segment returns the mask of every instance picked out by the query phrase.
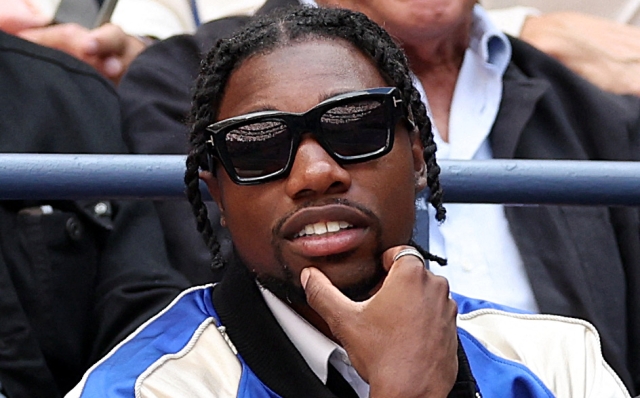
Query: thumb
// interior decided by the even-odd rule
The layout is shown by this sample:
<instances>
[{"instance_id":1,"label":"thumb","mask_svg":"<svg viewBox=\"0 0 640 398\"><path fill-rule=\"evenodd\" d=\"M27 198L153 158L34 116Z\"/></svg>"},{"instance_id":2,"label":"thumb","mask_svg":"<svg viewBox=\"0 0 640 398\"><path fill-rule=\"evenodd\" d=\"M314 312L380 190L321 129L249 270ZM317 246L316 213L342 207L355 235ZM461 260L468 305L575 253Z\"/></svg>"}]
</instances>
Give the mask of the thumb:
<instances>
[{"instance_id":1,"label":"thumb","mask_svg":"<svg viewBox=\"0 0 640 398\"><path fill-rule=\"evenodd\" d=\"M304 288L309 306L319 314L331 328L335 325L340 323L340 317L346 313L351 311L356 304L339 291L331 282L324 273L314 267L309 267L302 270L300 275L302 287Z\"/></svg>"}]
</instances>

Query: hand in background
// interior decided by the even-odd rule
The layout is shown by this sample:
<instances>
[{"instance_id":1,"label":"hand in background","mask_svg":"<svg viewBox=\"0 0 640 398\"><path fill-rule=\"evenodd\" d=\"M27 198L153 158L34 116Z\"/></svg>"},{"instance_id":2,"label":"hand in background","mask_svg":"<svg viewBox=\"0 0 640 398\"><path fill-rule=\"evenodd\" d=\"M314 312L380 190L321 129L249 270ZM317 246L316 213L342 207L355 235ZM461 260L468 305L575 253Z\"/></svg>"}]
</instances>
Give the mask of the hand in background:
<instances>
[{"instance_id":1,"label":"hand in background","mask_svg":"<svg viewBox=\"0 0 640 398\"><path fill-rule=\"evenodd\" d=\"M640 95L640 28L615 22L601 18L573 12L560 12L527 17L521 32L520 38L559 60L572 70L606 91L622 94Z\"/></svg>"},{"instance_id":2,"label":"hand in background","mask_svg":"<svg viewBox=\"0 0 640 398\"><path fill-rule=\"evenodd\" d=\"M140 39L126 34L121 28L116 25L108 23L98 28L90 30L77 24L67 23L22 30L16 34L27 40L66 52L93 66L103 75L117 84L131 62L146 46Z\"/></svg>"},{"instance_id":3,"label":"hand in background","mask_svg":"<svg viewBox=\"0 0 640 398\"><path fill-rule=\"evenodd\" d=\"M11 34L15 34L20 31L25 29L44 26L50 22L50 19L46 16L39 12L40 11L27 0L2 0L0 3L0 30L4 31Z\"/></svg>"},{"instance_id":4,"label":"hand in background","mask_svg":"<svg viewBox=\"0 0 640 398\"><path fill-rule=\"evenodd\" d=\"M457 335L456 324L457 306L449 296L448 281L427 271L422 261L413 256L403 256L393 263L393 257L407 245L388 249L383 255L383 262L388 274L381 287L371 298L363 302L353 302L341 293L322 272L314 268L304 269L301 278L309 305L325 320L334 336L346 350L351 362L362 378L370 384L370 397L446 397L454 385L457 373Z\"/></svg>"}]
</instances>

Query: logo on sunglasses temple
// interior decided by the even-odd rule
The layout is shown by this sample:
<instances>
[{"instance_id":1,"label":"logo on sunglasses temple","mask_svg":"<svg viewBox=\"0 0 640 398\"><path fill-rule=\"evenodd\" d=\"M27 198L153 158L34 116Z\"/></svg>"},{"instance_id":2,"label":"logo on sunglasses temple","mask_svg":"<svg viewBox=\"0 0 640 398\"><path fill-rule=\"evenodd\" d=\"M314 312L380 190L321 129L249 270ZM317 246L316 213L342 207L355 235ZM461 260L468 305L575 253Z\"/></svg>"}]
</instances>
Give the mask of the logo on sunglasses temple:
<instances>
[{"instance_id":1,"label":"logo on sunglasses temple","mask_svg":"<svg viewBox=\"0 0 640 398\"><path fill-rule=\"evenodd\" d=\"M398 99L394 97L393 98L393 104L396 109L398 105L398 103L402 103L403 102L402 99Z\"/></svg>"}]
</instances>

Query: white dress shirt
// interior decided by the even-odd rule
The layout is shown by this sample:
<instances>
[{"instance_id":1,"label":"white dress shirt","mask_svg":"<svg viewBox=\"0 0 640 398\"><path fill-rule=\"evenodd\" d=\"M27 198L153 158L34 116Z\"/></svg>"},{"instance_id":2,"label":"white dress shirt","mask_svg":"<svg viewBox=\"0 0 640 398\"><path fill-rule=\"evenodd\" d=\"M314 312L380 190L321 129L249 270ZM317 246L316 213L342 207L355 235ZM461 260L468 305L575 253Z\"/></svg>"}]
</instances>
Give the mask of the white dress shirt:
<instances>
[{"instance_id":1,"label":"white dress shirt","mask_svg":"<svg viewBox=\"0 0 640 398\"><path fill-rule=\"evenodd\" d=\"M432 271L447 278L453 291L464 295L534 312L538 310L524 266L510 231L502 205L480 204L447 204L447 219L440 225L435 219L435 211L422 200L418 204L418 212L429 209L429 251L448 260L449 265L445 267L433 266ZM480 160L489 159L493 157L488 137L498 112L502 93L502 77L511 57L511 48L506 36L493 25L482 7L475 6L470 45L466 52L454 92L451 107L448 143L443 141L434 125L434 134L438 148L437 159ZM428 102L421 84L414 77L414 82L421 92L424 102ZM426 225L417 224L418 233Z\"/></svg>"},{"instance_id":2,"label":"white dress shirt","mask_svg":"<svg viewBox=\"0 0 640 398\"><path fill-rule=\"evenodd\" d=\"M269 291L261 287L259 288L269 308L288 337L305 360L311 369L322 382L326 384L328 375L328 364L331 363L357 393L360 398L366 398L369 394L369 385L361 378L353 367L344 349L319 331Z\"/></svg>"}]
</instances>

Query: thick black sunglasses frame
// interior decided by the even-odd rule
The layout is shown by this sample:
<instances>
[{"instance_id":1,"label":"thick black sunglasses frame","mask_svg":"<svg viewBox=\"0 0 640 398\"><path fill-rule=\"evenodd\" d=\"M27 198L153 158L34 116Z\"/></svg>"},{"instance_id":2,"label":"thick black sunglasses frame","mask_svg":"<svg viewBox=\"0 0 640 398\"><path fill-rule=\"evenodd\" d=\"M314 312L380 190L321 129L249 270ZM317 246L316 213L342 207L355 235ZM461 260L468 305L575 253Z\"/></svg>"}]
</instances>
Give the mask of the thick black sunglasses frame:
<instances>
[{"instance_id":1,"label":"thick black sunglasses frame","mask_svg":"<svg viewBox=\"0 0 640 398\"><path fill-rule=\"evenodd\" d=\"M383 87L351 92L332 97L320 103L304 113L292 113L276 111L268 111L256 112L227 119L209 125L206 130L211 133L210 138L206 142L208 146L207 154L209 165L209 170L214 171L214 158L219 160L232 181L240 185L255 185L282 178L288 175L292 167L298 147L304 134L312 134L329 155L341 165L363 162L381 157L391 151L393 146L395 127L399 120L404 117L408 124L410 129L414 130L414 123L407 114L407 109L403 102L398 89L394 87ZM285 123L291 133L292 141L288 158L285 165L277 171L265 175L253 177L240 177L234 167L226 146L226 134L248 124L268 121L277 120ZM386 141L384 146L369 153L347 156L336 153L323 135L320 125L322 116L330 109L346 104L376 99L384 106L386 125Z\"/></svg>"}]
</instances>

